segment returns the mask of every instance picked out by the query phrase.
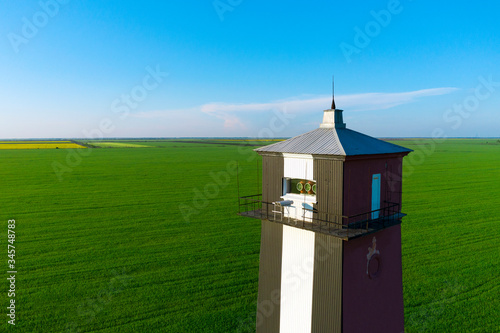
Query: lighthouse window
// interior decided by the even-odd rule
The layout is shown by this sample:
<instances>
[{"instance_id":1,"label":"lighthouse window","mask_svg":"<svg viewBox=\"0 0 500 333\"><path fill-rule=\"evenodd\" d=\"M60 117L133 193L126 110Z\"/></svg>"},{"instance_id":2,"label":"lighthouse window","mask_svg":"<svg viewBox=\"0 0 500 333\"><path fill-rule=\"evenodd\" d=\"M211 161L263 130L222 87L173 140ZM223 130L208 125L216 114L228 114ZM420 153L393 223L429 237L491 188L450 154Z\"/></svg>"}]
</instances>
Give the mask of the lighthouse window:
<instances>
[{"instance_id":1,"label":"lighthouse window","mask_svg":"<svg viewBox=\"0 0 500 333\"><path fill-rule=\"evenodd\" d=\"M283 178L283 195L290 193L306 195L316 195L316 182L310 180L290 178Z\"/></svg>"}]
</instances>

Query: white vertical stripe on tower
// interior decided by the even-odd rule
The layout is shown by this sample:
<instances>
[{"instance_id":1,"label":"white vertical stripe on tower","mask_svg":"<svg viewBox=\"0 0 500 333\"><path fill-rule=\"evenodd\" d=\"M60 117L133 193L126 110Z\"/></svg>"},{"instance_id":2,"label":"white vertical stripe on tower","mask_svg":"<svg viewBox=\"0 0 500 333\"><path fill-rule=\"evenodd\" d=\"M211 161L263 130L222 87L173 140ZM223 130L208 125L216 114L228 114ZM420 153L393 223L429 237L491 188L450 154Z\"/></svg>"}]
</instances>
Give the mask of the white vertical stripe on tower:
<instances>
[{"instance_id":1,"label":"white vertical stripe on tower","mask_svg":"<svg viewBox=\"0 0 500 333\"><path fill-rule=\"evenodd\" d=\"M310 231L284 225L283 230L282 261L281 288L280 325L280 333L302 333L311 332L312 308L313 284L314 261L315 233Z\"/></svg>"}]
</instances>

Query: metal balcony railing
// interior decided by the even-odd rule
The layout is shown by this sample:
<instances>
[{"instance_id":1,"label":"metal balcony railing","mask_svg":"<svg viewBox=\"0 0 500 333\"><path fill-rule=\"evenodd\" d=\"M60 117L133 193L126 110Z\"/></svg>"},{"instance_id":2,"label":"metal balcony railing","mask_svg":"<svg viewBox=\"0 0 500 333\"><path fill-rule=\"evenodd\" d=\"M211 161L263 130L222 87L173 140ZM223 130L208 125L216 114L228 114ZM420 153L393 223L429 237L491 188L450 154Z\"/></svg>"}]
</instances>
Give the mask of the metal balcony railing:
<instances>
[{"instance_id":1,"label":"metal balcony railing","mask_svg":"<svg viewBox=\"0 0 500 333\"><path fill-rule=\"evenodd\" d=\"M383 207L379 209L363 213L350 216L342 216L304 207L292 206L296 209L302 209L301 218L291 217L287 211L275 203L262 201L262 194L239 197L239 215L264 220L280 223L304 229L323 233L331 235L347 240L366 235L401 223L401 218L407 215L400 212L400 205L397 203L383 202ZM281 209L281 213L277 212Z\"/></svg>"}]
</instances>

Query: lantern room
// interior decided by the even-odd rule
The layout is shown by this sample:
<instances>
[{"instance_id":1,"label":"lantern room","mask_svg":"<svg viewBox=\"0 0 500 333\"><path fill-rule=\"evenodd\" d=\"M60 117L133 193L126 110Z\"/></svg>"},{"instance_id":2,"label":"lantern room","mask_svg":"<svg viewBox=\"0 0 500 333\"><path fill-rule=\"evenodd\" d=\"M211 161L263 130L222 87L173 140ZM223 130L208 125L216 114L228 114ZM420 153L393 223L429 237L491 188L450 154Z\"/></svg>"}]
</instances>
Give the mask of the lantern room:
<instances>
[{"instance_id":1,"label":"lantern room","mask_svg":"<svg viewBox=\"0 0 500 333\"><path fill-rule=\"evenodd\" d=\"M324 111L323 121L319 128L293 138L256 149L262 157L262 194L240 197L240 215L251 217L268 219L272 221L321 232L347 240L371 233L400 222L404 214L400 213L402 160L411 150L346 128L343 118L343 110L331 109Z\"/></svg>"},{"instance_id":2,"label":"lantern room","mask_svg":"<svg viewBox=\"0 0 500 333\"><path fill-rule=\"evenodd\" d=\"M257 321L257 332L402 332L404 328L401 259L401 219L406 215L401 212L402 176L403 158L412 150L348 129L343 120L343 110L336 109L333 101L331 109L325 110L319 128L293 138L256 149L262 157L262 193L239 198L240 215L262 220Z\"/></svg>"}]
</instances>

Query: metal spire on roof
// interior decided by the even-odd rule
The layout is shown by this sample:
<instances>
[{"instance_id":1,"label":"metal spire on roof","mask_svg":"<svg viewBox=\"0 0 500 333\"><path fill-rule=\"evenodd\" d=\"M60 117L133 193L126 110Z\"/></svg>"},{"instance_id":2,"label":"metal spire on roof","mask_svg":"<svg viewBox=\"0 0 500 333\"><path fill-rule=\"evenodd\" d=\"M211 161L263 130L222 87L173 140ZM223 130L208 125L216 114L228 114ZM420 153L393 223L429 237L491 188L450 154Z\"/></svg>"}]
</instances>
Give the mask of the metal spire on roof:
<instances>
[{"instance_id":1,"label":"metal spire on roof","mask_svg":"<svg viewBox=\"0 0 500 333\"><path fill-rule=\"evenodd\" d=\"M332 104L331 109L333 110L337 109L336 108L334 97L334 77L332 74Z\"/></svg>"},{"instance_id":2,"label":"metal spire on roof","mask_svg":"<svg viewBox=\"0 0 500 333\"><path fill-rule=\"evenodd\" d=\"M342 114L343 110L336 109L335 99L334 82L334 76L332 76L332 102L331 109L327 110L324 110L323 122L320 124L320 128L331 128L342 129L346 128L346 124L343 122L343 118Z\"/></svg>"}]
</instances>

